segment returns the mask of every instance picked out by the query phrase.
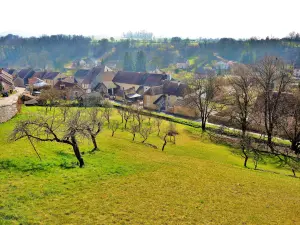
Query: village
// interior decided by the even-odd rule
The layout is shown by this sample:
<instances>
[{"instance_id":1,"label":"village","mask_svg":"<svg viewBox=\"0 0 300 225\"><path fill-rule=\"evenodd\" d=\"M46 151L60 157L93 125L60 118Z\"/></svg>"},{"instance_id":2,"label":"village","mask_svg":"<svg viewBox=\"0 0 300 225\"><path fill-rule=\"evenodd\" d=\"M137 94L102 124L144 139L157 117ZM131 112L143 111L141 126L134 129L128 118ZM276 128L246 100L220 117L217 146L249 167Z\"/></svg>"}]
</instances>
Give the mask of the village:
<instances>
[{"instance_id":1,"label":"village","mask_svg":"<svg viewBox=\"0 0 300 225\"><path fill-rule=\"evenodd\" d=\"M73 101L87 99L94 97L104 100L108 100L128 105L134 104L147 110L162 112L193 119L199 118L199 111L196 106L190 99L191 91L188 85L181 80L174 79L171 74L167 74L158 69L151 72L138 72L118 71L115 67L111 68L105 65L95 65L92 60L76 60L71 64L75 71L73 76L65 73L51 71L51 72L36 70L29 68L19 70L4 68L0 69L0 79L3 88L2 92L2 96L6 97L17 88L24 88L24 93L21 94L21 99L25 106L40 105L44 104L40 98L41 93L45 90L52 89L61 94L61 99ZM194 76L205 79L206 78L216 76L216 70L201 69L195 72ZM231 62L227 63L220 61L217 68L223 71L230 71L231 67L236 64ZM300 66L295 65L293 73L293 82L297 87L300 76ZM175 67L186 70L189 66L188 61L184 63L177 63ZM218 114L211 115L212 121L217 123L222 124L222 119L218 120Z\"/></svg>"},{"instance_id":2,"label":"village","mask_svg":"<svg viewBox=\"0 0 300 225\"><path fill-rule=\"evenodd\" d=\"M0 73L0 77L3 87L3 92L13 93L15 87L20 87L25 88L22 98L25 105L39 105L39 96L43 90L47 90L52 88L58 91L67 91L67 95L62 97L66 100L75 100L81 98L87 98L90 96L96 96L127 104L136 104L150 110L155 110L187 117L196 118L197 114L196 109L188 104L184 104L184 97L188 94L187 85L172 78L172 76L164 73L158 73L115 71L106 66L99 66L89 69L78 69L72 77L59 72L37 72L32 69L23 69L19 71L12 69L2 69Z\"/></svg>"}]
</instances>

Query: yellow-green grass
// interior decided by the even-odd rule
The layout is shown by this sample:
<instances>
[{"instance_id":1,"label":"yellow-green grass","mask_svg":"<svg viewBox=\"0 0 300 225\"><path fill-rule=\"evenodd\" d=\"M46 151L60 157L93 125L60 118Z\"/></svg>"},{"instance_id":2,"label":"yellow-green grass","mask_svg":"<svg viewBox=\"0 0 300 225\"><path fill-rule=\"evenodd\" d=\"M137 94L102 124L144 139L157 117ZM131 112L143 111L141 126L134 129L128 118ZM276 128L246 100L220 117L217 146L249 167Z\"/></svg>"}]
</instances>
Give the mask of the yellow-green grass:
<instances>
[{"instance_id":1,"label":"yellow-green grass","mask_svg":"<svg viewBox=\"0 0 300 225\"><path fill-rule=\"evenodd\" d=\"M275 168L275 165L259 165L261 168L279 172L279 174L242 168L243 159L238 155L233 153L234 150L227 146L211 143L207 137L194 128L178 125L179 135L176 140L176 145L168 143L164 152L141 144L139 136L134 143L130 133L120 130L116 132L115 137L111 137L111 132L106 127L97 139L100 150L92 154L88 153L92 148L92 143L85 141L79 144L86 164L85 168L72 167L72 162L77 162L69 146L55 143L35 143L44 161L39 161L29 143L24 140L11 143L6 143L6 138L13 128L16 121L25 118L39 109L35 108L22 108L22 113L9 122L0 125L0 224L147 224L300 224L300 180L283 174L291 174L288 170ZM164 142L153 133L147 142L160 147ZM114 112L114 119L119 119L118 113Z\"/></svg>"}]
</instances>

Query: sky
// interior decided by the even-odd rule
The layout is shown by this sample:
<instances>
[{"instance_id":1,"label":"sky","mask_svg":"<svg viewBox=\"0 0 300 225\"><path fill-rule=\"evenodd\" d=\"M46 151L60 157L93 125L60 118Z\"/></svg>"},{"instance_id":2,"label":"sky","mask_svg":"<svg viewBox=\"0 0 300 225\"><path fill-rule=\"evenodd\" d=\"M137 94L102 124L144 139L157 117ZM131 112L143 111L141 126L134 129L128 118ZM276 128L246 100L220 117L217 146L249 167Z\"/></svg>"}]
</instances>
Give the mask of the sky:
<instances>
[{"instance_id":1,"label":"sky","mask_svg":"<svg viewBox=\"0 0 300 225\"><path fill-rule=\"evenodd\" d=\"M87 36L114 37L120 37L123 32L145 30L154 33L155 37L168 37L179 36L183 38L219 38L224 37L241 38L258 37L263 38L267 36L274 37L285 37L292 31L300 32L300 0L194 0L146 0L67 0L1 0L1 12L0 35L11 33L26 36L33 36L57 34L78 34Z\"/></svg>"}]
</instances>

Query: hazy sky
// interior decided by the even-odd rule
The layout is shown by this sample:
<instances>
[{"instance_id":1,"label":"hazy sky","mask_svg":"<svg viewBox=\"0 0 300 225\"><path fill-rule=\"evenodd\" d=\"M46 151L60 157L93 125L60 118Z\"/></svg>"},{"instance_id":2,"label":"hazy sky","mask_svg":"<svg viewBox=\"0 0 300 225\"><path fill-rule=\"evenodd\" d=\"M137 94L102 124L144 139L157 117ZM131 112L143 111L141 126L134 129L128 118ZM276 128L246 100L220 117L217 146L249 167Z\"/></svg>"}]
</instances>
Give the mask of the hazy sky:
<instances>
[{"instance_id":1,"label":"hazy sky","mask_svg":"<svg viewBox=\"0 0 300 225\"><path fill-rule=\"evenodd\" d=\"M0 34L11 32L26 35L57 34L71 34L115 36L121 36L122 32L145 30L153 32L155 36L176 36L196 38L197 37L210 37L214 38L223 37L229 37L240 38L256 36L261 37L271 36L280 37L286 36L289 32L294 31L300 32L300 0L180 0L104 0L10 0L1 0L1 17Z\"/></svg>"}]
</instances>

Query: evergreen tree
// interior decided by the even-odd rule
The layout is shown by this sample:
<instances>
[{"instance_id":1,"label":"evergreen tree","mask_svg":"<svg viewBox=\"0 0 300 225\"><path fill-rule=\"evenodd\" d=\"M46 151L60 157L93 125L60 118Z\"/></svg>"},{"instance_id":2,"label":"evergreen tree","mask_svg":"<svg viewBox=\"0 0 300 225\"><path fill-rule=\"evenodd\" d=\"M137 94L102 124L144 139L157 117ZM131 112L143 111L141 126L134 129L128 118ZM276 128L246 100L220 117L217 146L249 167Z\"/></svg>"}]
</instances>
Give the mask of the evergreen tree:
<instances>
[{"instance_id":1,"label":"evergreen tree","mask_svg":"<svg viewBox=\"0 0 300 225\"><path fill-rule=\"evenodd\" d=\"M127 52L126 51L124 58L123 70L126 71L134 71L134 66L131 54Z\"/></svg>"},{"instance_id":2,"label":"evergreen tree","mask_svg":"<svg viewBox=\"0 0 300 225\"><path fill-rule=\"evenodd\" d=\"M146 72L146 56L144 52L143 51L139 51L137 52L136 65L136 71L139 72Z\"/></svg>"},{"instance_id":3,"label":"evergreen tree","mask_svg":"<svg viewBox=\"0 0 300 225\"><path fill-rule=\"evenodd\" d=\"M2 82L0 80L0 92L4 89L2 85Z\"/></svg>"}]
</instances>

